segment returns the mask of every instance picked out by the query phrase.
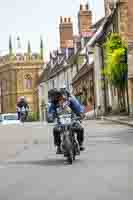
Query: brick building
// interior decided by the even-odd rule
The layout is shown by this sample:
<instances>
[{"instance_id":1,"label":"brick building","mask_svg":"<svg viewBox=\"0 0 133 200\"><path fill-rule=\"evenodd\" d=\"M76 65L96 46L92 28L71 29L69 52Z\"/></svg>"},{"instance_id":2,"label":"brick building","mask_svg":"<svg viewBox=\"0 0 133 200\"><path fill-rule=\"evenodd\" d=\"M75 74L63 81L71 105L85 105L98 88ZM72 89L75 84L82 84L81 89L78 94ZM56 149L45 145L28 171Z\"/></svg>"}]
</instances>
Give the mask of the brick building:
<instances>
[{"instance_id":1,"label":"brick building","mask_svg":"<svg viewBox=\"0 0 133 200\"><path fill-rule=\"evenodd\" d=\"M69 48L73 48L73 26L70 16L69 18L65 17L66 18L60 17L59 31L60 37L60 48L62 49Z\"/></svg>"},{"instance_id":2,"label":"brick building","mask_svg":"<svg viewBox=\"0 0 133 200\"><path fill-rule=\"evenodd\" d=\"M128 0L128 38L129 42L132 42L133 44L133 1L132 0Z\"/></svg>"},{"instance_id":3,"label":"brick building","mask_svg":"<svg viewBox=\"0 0 133 200\"><path fill-rule=\"evenodd\" d=\"M83 35L88 33L91 32L92 22L92 12L89 8L89 4L87 3L86 5L82 5L81 3L80 8L80 9L78 13L78 27L80 36L84 36Z\"/></svg>"}]
</instances>

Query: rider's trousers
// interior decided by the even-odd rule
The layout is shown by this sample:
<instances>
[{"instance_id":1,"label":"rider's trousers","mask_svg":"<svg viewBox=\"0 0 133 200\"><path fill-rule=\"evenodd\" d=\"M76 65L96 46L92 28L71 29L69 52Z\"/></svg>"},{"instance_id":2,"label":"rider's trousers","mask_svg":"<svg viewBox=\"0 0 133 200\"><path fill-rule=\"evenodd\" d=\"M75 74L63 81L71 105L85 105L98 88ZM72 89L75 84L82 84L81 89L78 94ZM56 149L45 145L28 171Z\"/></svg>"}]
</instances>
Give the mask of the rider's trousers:
<instances>
[{"instance_id":1,"label":"rider's trousers","mask_svg":"<svg viewBox=\"0 0 133 200\"><path fill-rule=\"evenodd\" d=\"M61 133L61 129L57 124L56 128L55 126L53 130L54 142L55 146L60 146L61 144L61 135L60 137ZM84 129L81 125L79 128L74 131L77 133L77 139L79 143L79 145L82 145L84 140Z\"/></svg>"}]
</instances>

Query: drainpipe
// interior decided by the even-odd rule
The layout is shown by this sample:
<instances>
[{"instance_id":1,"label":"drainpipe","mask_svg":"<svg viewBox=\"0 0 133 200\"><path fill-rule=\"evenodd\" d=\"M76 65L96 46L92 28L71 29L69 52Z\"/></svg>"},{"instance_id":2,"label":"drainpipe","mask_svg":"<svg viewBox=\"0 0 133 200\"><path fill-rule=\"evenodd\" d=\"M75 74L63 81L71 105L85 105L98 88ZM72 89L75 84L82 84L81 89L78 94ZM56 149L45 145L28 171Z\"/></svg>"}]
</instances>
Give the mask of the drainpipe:
<instances>
[{"instance_id":1,"label":"drainpipe","mask_svg":"<svg viewBox=\"0 0 133 200\"><path fill-rule=\"evenodd\" d=\"M106 114L107 108L107 103L106 90L106 79L104 74L101 76L103 76L104 90L104 114ZM100 45L101 51L101 56L102 58L103 70L105 66L104 65L104 56L103 49Z\"/></svg>"},{"instance_id":2,"label":"drainpipe","mask_svg":"<svg viewBox=\"0 0 133 200\"><path fill-rule=\"evenodd\" d=\"M127 80L126 87L127 99L128 112L128 115L130 115L130 108L129 103L129 99L128 86L128 78Z\"/></svg>"}]
</instances>

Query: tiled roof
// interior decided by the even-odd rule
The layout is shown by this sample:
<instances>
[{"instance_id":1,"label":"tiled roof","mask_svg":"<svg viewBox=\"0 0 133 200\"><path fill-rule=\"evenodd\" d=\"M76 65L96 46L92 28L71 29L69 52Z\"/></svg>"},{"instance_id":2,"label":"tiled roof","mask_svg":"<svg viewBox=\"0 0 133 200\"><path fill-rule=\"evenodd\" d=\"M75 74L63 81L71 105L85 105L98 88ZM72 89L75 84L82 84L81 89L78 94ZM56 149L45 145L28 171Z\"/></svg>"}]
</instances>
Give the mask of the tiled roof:
<instances>
[{"instance_id":1,"label":"tiled roof","mask_svg":"<svg viewBox=\"0 0 133 200\"><path fill-rule=\"evenodd\" d=\"M94 66L94 61L93 63L89 65L86 63L84 65L79 71L73 79L72 82L73 84L78 81L78 80L83 78L84 75L90 71L90 68L91 70Z\"/></svg>"},{"instance_id":2,"label":"tiled roof","mask_svg":"<svg viewBox=\"0 0 133 200\"><path fill-rule=\"evenodd\" d=\"M103 38L105 38L107 34L107 30L108 26L112 23L112 19L114 15L115 11L115 10L107 17L105 17L101 23L101 27L100 25L93 37L88 41L87 46L94 46L96 42L100 42Z\"/></svg>"},{"instance_id":3,"label":"tiled roof","mask_svg":"<svg viewBox=\"0 0 133 200\"><path fill-rule=\"evenodd\" d=\"M55 76L56 76L57 73L62 72L60 71L67 69L65 68L69 67L74 56L76 56L79 51L79 49L76 54L74 54L70 55L68 59L67 60L65 55L62 55L62 58L60 63L57 62L53 68L52 69L50 73L49 79ZM64 66L64 62L68 63L66 64L68 65Z\"/></svg>"},{"instance_id":4,"label":"tiled roof","mask_svg":"<svg viewBox=\"0 0 133 200\"><path fill-rule=\"evenodd\" d=\"M38 80L38 84L45 82L49 79L48 78L50 71L50 67L48 65L43 71L40 76Z\"/></svg>"},{"instance_id":5,"label":"tiled roof","mask_svg":"<svg viewBox=\"0 0 133 200\"><path fill-rule=\"evenodd\" d=\"M56 75L58 71L62 70L63 69L63 65L65 60L65 57L63 56L61 61L59 64L58 61L55 65L51 70L48 78L49 79Z\"/></svg>"},{"instance_id":6,"label":"tiled roof","mask_svg":"<svg viewBox=\"0 0 133 200\"><path fill-rule=\"evenodd\" d=\"M96 23L92 25L92 28L96 28L96 29L100 27L105 19L105 17L102 18L96 22Z\"/></svg>"}]
</instances>

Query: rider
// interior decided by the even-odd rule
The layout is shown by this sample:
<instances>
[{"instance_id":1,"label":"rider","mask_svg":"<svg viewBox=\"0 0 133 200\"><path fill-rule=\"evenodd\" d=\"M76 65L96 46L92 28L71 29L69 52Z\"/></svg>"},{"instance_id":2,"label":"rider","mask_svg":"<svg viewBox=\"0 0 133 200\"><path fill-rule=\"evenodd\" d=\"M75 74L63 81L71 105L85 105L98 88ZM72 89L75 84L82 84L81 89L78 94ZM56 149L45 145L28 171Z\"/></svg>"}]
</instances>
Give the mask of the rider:
<instances>
[{"instance_id":1,"label":"rider","mask_svg":"<svg viewBox=\"0 0 133 200\"><path fill-rule=\"evenodd\" d=\"M26 114L25 118L27 119L29 106L28 105L27 101L26 101L24 96L20 97L20 99L17 104L17 110L18 116L18 120L20 120L21 110L23 108L25 108L25 116Z\"/></svg>"},{"instance_id":2,"label":"rider","mask_svg":"<svg viewBox=\"0 0 133 200\"><path fill-rule=\"evenodd\" d=\"M58 108L64 103L62 102L68 102L68 104L67 104L69 107L74 113L82 118L83 118L84 114L84 108L77 100L74 96L71 96L69 92L64 88L63 88L59 91L58 91L55 89L51 91L51 95L52 101L49 111L51 113L57 113ZM55 128L53 129L54 143L56 147L57 145L57 154L59 154L61 153L61 149L60 147L61 143L61 139L60 135L61 131L60 126L57 124ZM83 151L84 149L83 145L84 137L84 130L82 126L80 125L76 130L77 134L77 138L80 146L80 150Z\"/></svg>"}]
</instances>

